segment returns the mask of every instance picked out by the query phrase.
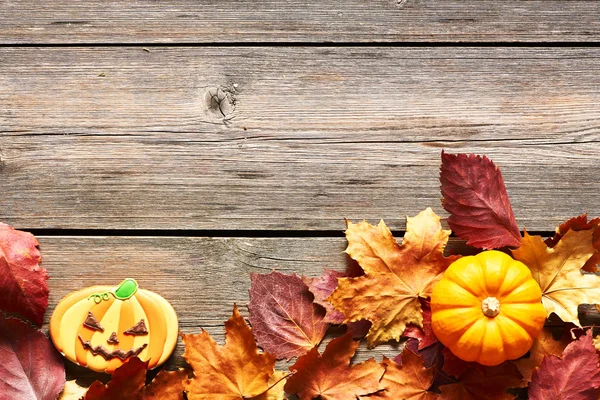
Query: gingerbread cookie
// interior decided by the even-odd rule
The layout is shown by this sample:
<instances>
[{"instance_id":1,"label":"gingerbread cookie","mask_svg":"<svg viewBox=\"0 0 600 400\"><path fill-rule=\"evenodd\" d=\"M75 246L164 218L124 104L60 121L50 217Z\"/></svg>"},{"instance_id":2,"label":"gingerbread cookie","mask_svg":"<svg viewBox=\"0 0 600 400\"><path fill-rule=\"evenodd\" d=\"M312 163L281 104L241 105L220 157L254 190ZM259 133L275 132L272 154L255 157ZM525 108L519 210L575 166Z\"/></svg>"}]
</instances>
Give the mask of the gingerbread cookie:
<instances>
[{"instance_id":1,"label":"gingerbread cookie","mask_svg":"<svg viewBox=\"0 0 600 400\"><path fill-rule=\"evenodd\" d=\"M90 287L68 295L61 300L53 312L50 322L50 336L57 349L69 360L98 372L111 373L129 357L137 356L143 361L149 360L149 368L154 368L164 363L172 353L176 345L178 334L178 323L177 316L172 306L162 297L152 292L138 288L137 281L127 278L118 287L98 286Z\"/></svg>"}]
</instances>

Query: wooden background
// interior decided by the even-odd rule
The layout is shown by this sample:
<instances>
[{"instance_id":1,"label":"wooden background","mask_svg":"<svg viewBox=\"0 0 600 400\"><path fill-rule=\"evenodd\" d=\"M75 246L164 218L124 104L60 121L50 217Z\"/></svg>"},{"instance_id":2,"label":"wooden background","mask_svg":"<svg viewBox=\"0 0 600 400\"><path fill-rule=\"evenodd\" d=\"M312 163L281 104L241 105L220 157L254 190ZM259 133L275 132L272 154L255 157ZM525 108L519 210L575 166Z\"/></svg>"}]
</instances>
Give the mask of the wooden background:
<instances>
[{"instance_id":1,"label":"wooden background","mask_svg":"<svg viewBox=\"0 0 600 400\"><path fill-rule=\"evenodd\" d=\"M57 302L69 292L98 283L115 284L127 276L170 300L178 312L183 333L205 330L222 342L223 325L236 301L246 317L250 273L275 270L319 276L324 268L346 269L344 219L385 220L401 238L406 218L429 206L442 216L438 176L441 150L487 154L501 167L520 227L548 236L559 222L584 212L600 216L600 1L434 0L330 0L170 1L23 1L0 1L0 220L38 235L52 293L46 321ZM69 377L87 383L98 376L69 364ZM397 345L379 346L374 354L397 355ZM168 366L181 366L181 343ZM358 360L372 355L362 348ZM455 250L465 246L453 239Z\"/></svg>"}]
</instances>

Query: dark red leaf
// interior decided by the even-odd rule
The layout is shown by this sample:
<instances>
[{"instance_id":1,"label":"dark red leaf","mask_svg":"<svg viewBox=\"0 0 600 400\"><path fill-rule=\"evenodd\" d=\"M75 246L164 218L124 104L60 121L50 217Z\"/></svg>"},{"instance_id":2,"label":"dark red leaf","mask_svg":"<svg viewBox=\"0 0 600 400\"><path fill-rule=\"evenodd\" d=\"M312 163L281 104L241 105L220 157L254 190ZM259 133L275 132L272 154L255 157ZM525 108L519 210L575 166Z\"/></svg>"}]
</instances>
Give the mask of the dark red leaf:
<instances>
[{"instance_id":1,"label":"dark red leaf","mask_svg":"<svg viewBox=\"0 0 600 400\"><path fill-rule=\"evenodd\" d=\"M148 361L142 362L138 357L134 357L115 370L110 381L106 385L96 380L89 388L84 398L86 400L124 400L141 399L140 391L145 385Z\"/></svg>"},{"instance_id":2,"label":"dark red leaf","mask_svg":"<svg viewBox=\"0 0 600 400\"><path fill-rule=\"evenodd\" d=\"M532 380L529 391L529 399L534 400L548 400L552 399L573 400L582 400L587 399L596 400L600 394L600 366L599 359L594 346L590 329L587 334L568 345L564 350L562 359L552 355L545 357L539 369L533 372Z\"/></svg>"},{"instance_id":3,"label":"dark red leaf","mask_svg":"<svg viewBox=\"0 0 600 400\"><path fill-rule=\"evenodd\" d=\"M0 223L0 310L9 313L16 313L40 326L43 322L43 317L48 304L48 297L49 291L46 281L48 277L46 270L40 266L41 256L37 246L39 245L37 239L30 233L16 230L8 225Z\"/></svg>"},{"instance_id":4,"label":"dark red leaf","mask_svg":"<svg viewBox=\"0 0 600 400\"><path fill-rule=\"evenodd\" d=\"M462 154L454 155L442 152L442 163L440 177L443 207L451 214L448 220L449 227L460 237L467 240L467 244L478 248L491 249L507 246L518 247L521 241L521 235L512 210L501 172L490 159L484 156Z\"/></svg>"},{"instance_id":5,"label":"dark red leaf","mask_svg":"<svg viewBox=\"0 0 600 400\"><path fill-rule=\"evenodd\" d=\"M440 386L441 395L438 400L504 400L515 397L508 394L506 390L518 387L521 383L521 375L515 365L509 362L505 362L499 365L490 367L481 365L476 363L471 363L467 370L460 374L460 381L456 383Z\"/></svg>"},{"instance_id":6,"label":"dark red leaf","mask_svg":"<svg viewBox=\"0 0 600 400\"><path fill-rule=\"evenodd\" d=\"M301 356L320 343L330 324L324 323L325 310L320 306L313 303L313 296L299 276L295 275L285 275L275 271L265 275L257 274L251 274L250 301L248 305L250 313L250 320L257 342L265 351L274 355L279 359Z\"/></svg>"},{"instance_id":7,"label":"dark red leaf","mask_svg":"<svg viewBox=\"0 0 600 400\"><path fill-rule=\"evenodd\" d=\"M453 354L449 349L444 347L441 352L443 356L444 360L443 368L443 372L447 374L458 378L464 373L472 366L476 365L476 363L464 361Z\"/></svg>"},{"instance_id":8,"label":"dark red leaf","mask_svg":"<svg viewBox=\"0 0 600 400\"><path fill-rule=\"evenodd\" d=\"M65 384L65 371L62 357L43 333L20 320L13 318L7 318L0 311L0 398L15 400L55 400Z\"/></svg>"},{"instance_id":9,"label":"dark red leaf","mask_svg":"<svg viewBox=\"0 0 600 400\"><path fill-rule=\"evenodd\" d=\"M423 311L423 329L413 324L408 324L402 336L418 339L419 343L418 350L421 350L429 346L430 346L438 341L431 327L431 310L430 306L429 301L424 299L420 299L422 311Z\"/></svg>"},{"instance_id":10,"label":"dark red leaf","mask_svg":"<svg viewBox=\"0 0 600 400\"><path fill-rule=\"evenodd\" d=\"M143 362L137 357L133 357L115 370L110 381L106 385L99 381L93 382L84 396L84 400L184 400L184 389L183 382L188 376L188 371L183 369L174 371L161 370L149 385L145 386L147 373L148 361Z\"/></svg>"},{"instance_id":11,"label":"dark red leaf","mask_svg":"<svg viewBox=\"0 0 600 400\"><path fill-rule=\"evenodd\" d=\"M351 335L353 339L357 339L364 338L368 333L372 325L370 321L366 320L358 320L360 321L350 322L347 325L347 332Z\"/></svg>"},{"instance_id":12,"label":"dark red leaf","mask_svg":"<svg viewBox=\"0 0 600 400\"><path fill-rule=\"evenodd\" d=\"M406 343L403 352L393 358L393 361L399 364L402 364L402 354L405 351L409 351L417 355L423 359L425 367L428 368L433 366L437 364L440 357L440 349L436 346L430 346L423 349L419 349L420 340L413 338L409 338Z\"/></svg>"}]
</instances>

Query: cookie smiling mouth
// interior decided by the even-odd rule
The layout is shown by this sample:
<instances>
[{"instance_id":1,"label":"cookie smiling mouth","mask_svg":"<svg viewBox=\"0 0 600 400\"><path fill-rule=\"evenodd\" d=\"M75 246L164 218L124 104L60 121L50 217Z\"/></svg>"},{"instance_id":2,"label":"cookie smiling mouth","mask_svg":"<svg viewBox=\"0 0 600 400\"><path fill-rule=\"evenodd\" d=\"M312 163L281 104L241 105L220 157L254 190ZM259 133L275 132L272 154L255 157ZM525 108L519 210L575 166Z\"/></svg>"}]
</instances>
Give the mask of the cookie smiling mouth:
<instances>
[{"instance_id":1,"label":"cookie smiling mouth","mask_svg":"<svg viewBox=\"0 0 600 400\"><path fill-rule=\"evenodd\" d=\"M117 358L121 359L123 361L129 357L136 356L140 354L149 344L146 343L137 348L126 351L119 348L110 351L102 345L94 346L91 344L90 340L84 340L81 335L78 335L80 341L84 348L90 350L93 355L100 355L108 361Z\"/></svg>"}]
</instances>

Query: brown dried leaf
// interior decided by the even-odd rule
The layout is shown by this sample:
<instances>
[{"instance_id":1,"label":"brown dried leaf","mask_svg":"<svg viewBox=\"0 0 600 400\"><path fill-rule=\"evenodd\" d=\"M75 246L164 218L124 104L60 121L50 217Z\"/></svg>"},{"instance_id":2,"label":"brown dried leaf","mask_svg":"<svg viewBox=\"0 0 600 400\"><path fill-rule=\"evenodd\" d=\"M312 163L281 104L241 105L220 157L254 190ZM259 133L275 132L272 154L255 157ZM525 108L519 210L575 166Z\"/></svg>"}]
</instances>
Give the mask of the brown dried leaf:
<instances>
[{"instance_id":1,"label":"brown dried leaf","mask_svg":"<svg viewBox=\"0 0 600 400\"><path fill-rule=\"evenodd\" d=\"M579 216L571 218L559 226L556 230L554 237L546 239L545 242L548 247L554 247L568 230L578 231L594 229L592 236L593 236L592 242L593 246L596 250L600 250L600 218L595 218L589 221L587 219L587 213ZM597 272L600 261L600 252L596 252L586 263L581 269L587 272Z\"/></svg>"},{"instance_id":2,"label":"brown dried leaf","mask_svg":"<svg viewBox=\"0 0 600 400\"><path fill-rule=\"evenodd\" d=\"M185 391L189 400L232 399L247 399L261 395L271 388L274 374L275 356L268 353L259 353L251 329L239 313L238 308L234 306L232 317L225 323L226 335L226 344L222 346L218 345L205 330L198 334L181 334L185 345L184 358L193 369L195 377L184 382Z\"/></svg>"},{"instance_id":3,"label":"brown dried leaf","mask_svg":"<svg viewBox=\"0 0 600 400\"><path fill-rule=\"evenodd\" d=\"M289 377L285 386L285 391L290 394L297 394L301 400L310 400L319 397L323 400L343 400L352 399L373 393L381 389L379 382L384 372L385 368L372 358L357 365L350 365L350 361L358 346L358 342L353 341L350 333L331 341L327 346L322 356L316 347L300 358L290 369L295 374Z\"/></svg>"},{"instance_id":4,"label":"brown dried leaf","mask_svg":"<svg viewBox=\"0 0 600 400\"><path fill-rule=\"evenodd\" d=\"M364 221L358 224L348 223L346 234L348 241L347 253L358 262L366 274L356 278L342 278L338 280L338 287L328 299L337 310L343 312L346 323L364 319L373 322L367 338L370 347L392 339L399 340L407 325L412 324L423 328L423 318L420 299L430 297L432 288L439 280L446 269L459 256L445 257L443 254L450 232L441 228L440 218L428 207L414 218L407 217L407 229L402 245L398 244L382 220L378 226L373 226Z\"/></svg>"},{"instance_id":5,"label":"brown dried leaf","mask_svg":"<svg viewBox=\"0 0 600 400\"><path fill-rule=\"evenodd\" d=\"M436 393L429 391L435 376L435 368L425 368L423 359L417 355L410 351L405 351L401 354L402 364L400 365L389 359L384 357L382 362L386 369L381 381L385 389L372 395L365 397L361 397L362 400L377 399L384 399L395 400L399 399L408 400L433 400L439 398Z\"/></svg>"}]
</instances>

